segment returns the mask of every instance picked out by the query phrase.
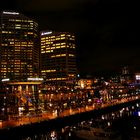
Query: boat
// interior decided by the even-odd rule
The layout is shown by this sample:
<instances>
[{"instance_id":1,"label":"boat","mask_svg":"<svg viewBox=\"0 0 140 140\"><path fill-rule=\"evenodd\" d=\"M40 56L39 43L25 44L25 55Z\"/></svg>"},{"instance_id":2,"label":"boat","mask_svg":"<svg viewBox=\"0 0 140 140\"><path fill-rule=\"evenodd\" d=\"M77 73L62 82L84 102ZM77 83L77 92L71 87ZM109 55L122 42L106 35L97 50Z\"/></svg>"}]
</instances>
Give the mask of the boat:
<instances>
[{"instance_id":1,"label":"boat","mask_svg":"<svg viewBox=\"0 0 140 140\"><path fill-rule=\"evenodd\" d=\"M80 129L75 131L76 132L74 132L77 137L85 140L121 140L122 138L119 132L115 130L108 128L102 128L96 127L98 128L94 127L84 127Z\"/></svg>"}]
</instances>

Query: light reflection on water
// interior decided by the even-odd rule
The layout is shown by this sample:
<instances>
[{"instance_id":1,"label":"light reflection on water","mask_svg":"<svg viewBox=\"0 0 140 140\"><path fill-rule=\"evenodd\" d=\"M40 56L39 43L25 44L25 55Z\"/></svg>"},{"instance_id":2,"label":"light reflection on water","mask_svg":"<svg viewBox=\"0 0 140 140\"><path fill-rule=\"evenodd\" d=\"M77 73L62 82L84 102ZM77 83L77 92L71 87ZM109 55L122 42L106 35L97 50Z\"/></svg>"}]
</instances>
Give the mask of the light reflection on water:
<instances>
[{"instance_id":1,"label":"light reflection on water","mask_svg":"<svg viewBox=\"0 0 140 140\"><path fill-rule=\"evenodd\" d=\"M67 140L78 139L74 134L73 132L76 130L82 129L82 127L88 125L88 126L97 127L100 125L103 125L112 126L113 122L118 119L118 120L124 117L137 116L139 116L140 114L139 109L140 111L140 103L136 103L135 105L120 109L120 110L106 114L105 114L93 119L92 117L90 120L86 120L76 124L72 126L65 126L65 127L58 130L51 130L53 131L32 135L34 136L30 136L22 138L22 140ZM132 126L135 131L138 128L135 125L135 123L133 124L132 122Z\"/></svg>"}]
</instances>

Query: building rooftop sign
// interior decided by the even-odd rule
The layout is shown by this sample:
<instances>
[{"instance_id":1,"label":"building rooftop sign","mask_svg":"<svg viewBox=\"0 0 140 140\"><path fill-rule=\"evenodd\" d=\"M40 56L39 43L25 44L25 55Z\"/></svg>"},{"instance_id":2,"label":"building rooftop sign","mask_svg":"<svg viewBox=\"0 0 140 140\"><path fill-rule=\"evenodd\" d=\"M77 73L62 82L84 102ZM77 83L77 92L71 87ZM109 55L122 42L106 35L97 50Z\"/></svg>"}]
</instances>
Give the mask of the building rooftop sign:
<instances>
[{"instance_id":1,"label":"building rooftop sign","mask_svg":"<svg viewBox=\"0 0 140 140\"><path fill-rule=\"evenodd\" d=\"M3 82L8 81L10 81L10 79L8 78L0 80Z\"/></svg>"},{"instance_id":2,"label":"building rooftop sign","mask_svg":"<svg viewBox=\"0 0 140 140\"><path fill-rule=\"evenodd\" d=\"M42 32L41 35L47 35L52 34L52 31L48 31L50 32Z\"/></svg>"},{"instance_id":3,"label":"building rooftop sign","mask_svg":"<svg viewBox=\"0 0 140 140\"><path fill-rule=\"evenodd\" d=\"M15 15L19 15L19 13L15 12L3 11L3 14Z\"/></svg>"}]
</instances>

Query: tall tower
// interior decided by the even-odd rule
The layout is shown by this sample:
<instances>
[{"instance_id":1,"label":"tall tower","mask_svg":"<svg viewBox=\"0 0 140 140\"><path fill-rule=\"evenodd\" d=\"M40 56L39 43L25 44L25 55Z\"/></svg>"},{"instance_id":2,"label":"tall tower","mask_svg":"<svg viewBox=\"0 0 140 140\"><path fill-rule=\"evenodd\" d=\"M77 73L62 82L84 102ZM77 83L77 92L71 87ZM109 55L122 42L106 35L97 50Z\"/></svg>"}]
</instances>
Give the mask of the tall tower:
<instances>
[{"instance_id":1,"label":"tall tower","mask_svg":"<svg viewBox=\"0 0 140 140\"><path fill-rule=\"evenodd\" d=\"M129 68L126 66L122 68L122 74L125 75L125 74L129 74Z\"/></svg>"},{"instance_id":2,"label":"tall tower","mask_svg":"<svg viewBox=\"0 0 140 140\"><path fill-rule=\"evenodd\" d=\"M40 47L39 49L38 30L38 24L33 20L17 12L11 11L2 11L0 14L0 79L3 79L8 78L11 80L21 81L27 79L27 77L33 77L39 74L39 55Z\"/></svg>"},{"instance_id":3,"label":"tall tower","mask_svg":"<svg viewBox=\"0 0 140 140\"><path fill-rule=\"evenodd\" d=\"M72 84L75 82L77 69L76 64L76 51L75 38L74 34L67 32L62 32L42 31L41 34L41 72L42 76L46 81L47 83L54 84L61 86L65 85Z\"/></svg>"}]
</instances>

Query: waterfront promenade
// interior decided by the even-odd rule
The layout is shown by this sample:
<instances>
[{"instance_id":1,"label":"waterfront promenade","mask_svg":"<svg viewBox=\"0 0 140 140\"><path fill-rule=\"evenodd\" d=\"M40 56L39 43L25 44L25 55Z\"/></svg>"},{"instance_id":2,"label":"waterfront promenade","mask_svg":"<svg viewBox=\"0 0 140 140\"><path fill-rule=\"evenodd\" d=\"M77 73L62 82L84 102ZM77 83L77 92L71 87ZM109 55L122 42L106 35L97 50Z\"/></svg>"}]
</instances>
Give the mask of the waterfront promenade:
<instances>
[{"instance_id":1,"label":"waterfront promenade","mask_svg":"<svg viewBox=\"0 0 140 140\"><path fill-rule=\"evenodd\" d=\"M14 118L10 118L6 121L0 121L0 129L10 128L13 127L22 126L24 125L36 123L46 121L52 120L57 118L61 118L72 115L79 114L83 112L87 112L101 109L108 107L117 105L133 101L140 99L140 95L135 95L135 96L123 98L120 100L113 100L110 102L99 104L94 104L90 106L87 106L75 109L69 109L65 110L62 112L58 114L58 112L54 112L52 113L48 112L44 112L39 114L31 114L24 116L15 116Z\"/></svg>"}]
</instances>

